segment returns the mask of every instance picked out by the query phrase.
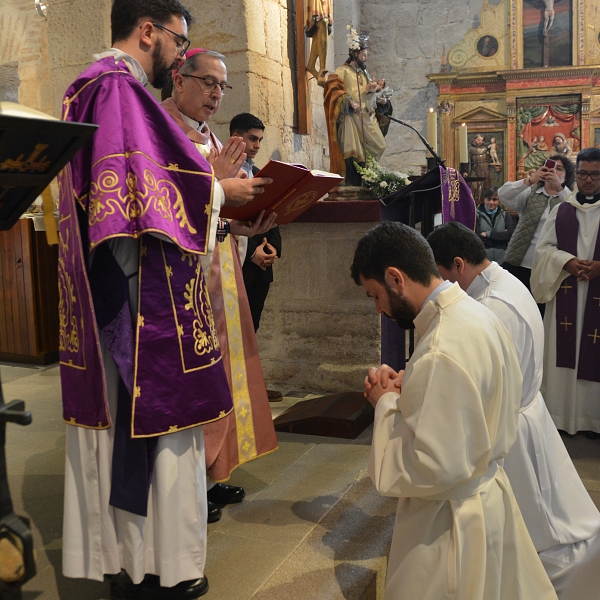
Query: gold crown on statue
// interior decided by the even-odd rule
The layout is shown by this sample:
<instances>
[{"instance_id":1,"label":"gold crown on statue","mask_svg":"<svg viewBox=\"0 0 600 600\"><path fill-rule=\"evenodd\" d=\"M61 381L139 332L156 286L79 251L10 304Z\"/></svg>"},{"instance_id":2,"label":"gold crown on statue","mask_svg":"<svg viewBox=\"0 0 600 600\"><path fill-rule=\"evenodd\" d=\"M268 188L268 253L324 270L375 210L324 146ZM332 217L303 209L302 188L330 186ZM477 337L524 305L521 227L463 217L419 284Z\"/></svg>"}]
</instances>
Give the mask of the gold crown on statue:
<instances>
[{"instance_id":1,"label":"gold crown on statue","mask_svg":"<svg viewBox=\"0 0 600 600\"><path fill-rule=\"evenodd\" d=\"M369 33L363 33L359 34L355 28L350 24L345 27L348 31L347 38L347 44L350 50L359 50L363 49L367 47L367 42L369 38Z\"/></svg>"}]
</instances>

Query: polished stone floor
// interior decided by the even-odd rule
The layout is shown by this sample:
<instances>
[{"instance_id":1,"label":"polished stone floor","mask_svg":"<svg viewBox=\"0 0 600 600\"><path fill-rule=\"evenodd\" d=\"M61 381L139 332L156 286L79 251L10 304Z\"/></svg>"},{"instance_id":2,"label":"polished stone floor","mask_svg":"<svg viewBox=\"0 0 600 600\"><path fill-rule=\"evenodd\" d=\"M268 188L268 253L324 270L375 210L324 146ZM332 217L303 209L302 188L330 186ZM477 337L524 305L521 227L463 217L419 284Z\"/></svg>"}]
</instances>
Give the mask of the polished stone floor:
<instances>
[{"instance_id":1,"label":"polished stone floor","mask_svg":"<svg viewBox=\"0 0 600 600\"><path fill-rule=\"evenodd\" d=\"M386 560L395 509L395 500L378 497L366 474L371 431L370 427L354 441L280 433L280 450L235 470L231 483L245 487L248 496L239 506L224 508L222 520L209 526L207 573L210 584L208 600L296 600L315 599L374 600L382 597ZM24 600L100 600L109 598L109 583L67 579L61 575L62 519L65 426L61 418L59 373L57 367L31 367L1 364L0 369L5 400L23 399L33 414L33 423L27 427L8 425L7 448L9 479L16 512L31 518L38 558L38 575L24 586ZM564 439L577 468L594 501L600 506L600 440L589 440L580 435ZM282 403L271 403L274 417L306 395L290 391Z\"/></svg>"}]
</instances>

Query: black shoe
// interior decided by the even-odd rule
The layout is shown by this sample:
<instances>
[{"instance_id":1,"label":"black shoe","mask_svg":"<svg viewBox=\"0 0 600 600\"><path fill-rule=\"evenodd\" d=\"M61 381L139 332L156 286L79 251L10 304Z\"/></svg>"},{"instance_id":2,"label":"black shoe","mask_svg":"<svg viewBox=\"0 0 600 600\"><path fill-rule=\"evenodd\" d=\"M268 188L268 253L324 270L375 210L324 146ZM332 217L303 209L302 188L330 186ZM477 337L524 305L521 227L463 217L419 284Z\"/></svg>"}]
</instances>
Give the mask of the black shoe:
<instances>
[{"instance_id":1,"label":"black shoe","mask_svg":"<svg viewBox=\"0 0 600 600\"><path fill-rule=\"evenodd\" d=\"M184 581L172 587L166 587L160 586L160 578L155 575L146 575L140 584L134 584L126 572L124 570L112 579L111 584L111 600L195 600L208 592L208 581L206 577L201 578L196 580Z\"/></svg>"},{"instance_id":2,"label":"black shoe","mask_svg":"<svg viewBox=\"0 0 600 600\"><path fill-rule=\"evenodd\" d=\"M232 504L241 502L245 496L244 488L222 484L216 484L207 492L208 502L222 506L228 504Z\"/></svg>"},{"instance_id":3,"label":"black shoe","mask_svg":"<svg viewBox=\"0 0 600 600\"><path fill-rule=\"evenodd\" d=\"M212 502L208 501L208 514L207 523L213 523L219 521L222 515L221 508Z\"/></svg>"}]
</instances>

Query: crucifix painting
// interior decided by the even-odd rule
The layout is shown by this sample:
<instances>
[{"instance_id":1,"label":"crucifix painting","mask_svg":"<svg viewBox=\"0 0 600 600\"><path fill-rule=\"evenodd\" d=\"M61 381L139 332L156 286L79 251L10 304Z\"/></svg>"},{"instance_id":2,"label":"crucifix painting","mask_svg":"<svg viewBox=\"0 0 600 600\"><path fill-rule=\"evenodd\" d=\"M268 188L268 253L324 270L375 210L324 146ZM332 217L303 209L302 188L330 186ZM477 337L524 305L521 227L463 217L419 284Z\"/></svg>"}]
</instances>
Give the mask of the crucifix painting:
<instances>
[{"instance_id":1,"label":"crucifix painting","mask_svg":"<svg viewBox=\"0 0 600 600\"><path fill-rule=\"evenodd\" d=\"M573 0L523 0L523 34L524 68L535 68L547 66L564 66L572 64L573 51L572 47L573 35Z\"/></svg>"}]
</instances>

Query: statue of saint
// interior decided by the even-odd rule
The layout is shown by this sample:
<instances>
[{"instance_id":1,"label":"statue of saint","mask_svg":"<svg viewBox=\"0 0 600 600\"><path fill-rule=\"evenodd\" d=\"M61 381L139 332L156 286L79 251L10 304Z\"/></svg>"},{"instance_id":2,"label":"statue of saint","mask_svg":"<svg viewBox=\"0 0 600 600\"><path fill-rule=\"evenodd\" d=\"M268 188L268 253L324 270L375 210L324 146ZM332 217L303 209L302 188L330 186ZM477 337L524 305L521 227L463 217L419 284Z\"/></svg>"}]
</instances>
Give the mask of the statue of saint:
<instances>
[{"instance_id":1,"label":"statue of saint","mask_svg":"<svg viewBox=\"0 0 600 600\"><path fill-rule=\"evenodd\" d=\"M482 201L482 195L483 191L491 187L491 179L489 170L490 158L484 136L478 133L472 140L469 150L469 154L471 166L469 177L483 178L483 180L471 182L470 185L475 202L478 204Z\"/></svg>"},{"instance_id":2,"label":"statue of saint","mask_svg":"<svg viewBox=\"0 0 600 600\"><path fill-rule=\"evenodd\" d=\"M319 74L323 72L326 68L326 62L328 43L328 37L331 33L332 29L332 0L307 0L306 19L304 30L307 37L312 38L310 53L307 69L319 82ZM317 57L319 61L319 71L317 71L316 66Z\"/></svg>"},{"instance_id":3,"label":"statue of saint","mask_svg":"<svg viewBox=\"0 0 600 600\"><path fill-rule=\"evenodd\" d=\"M387 146L384 137L390 122L386 117L392 114L392 106L389 98L391 91L387 88L385 79L373 80L367 71L366 64L368 54L367 37L357 35L353 29L349 37L349 56L345 63L332 74L324 74L325 99L324 106L327 118L330 150L330 170L345 176L347 185L361 185L362 179L354 167L354 161L363 166L366 161L366 151L378 161Z\"/></svg>"}]
</instances>

